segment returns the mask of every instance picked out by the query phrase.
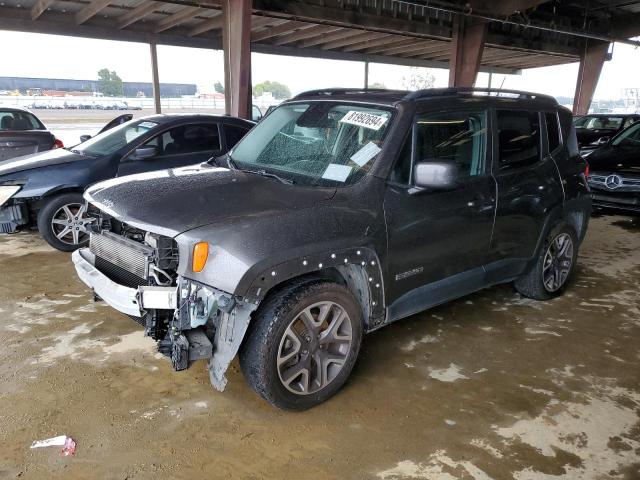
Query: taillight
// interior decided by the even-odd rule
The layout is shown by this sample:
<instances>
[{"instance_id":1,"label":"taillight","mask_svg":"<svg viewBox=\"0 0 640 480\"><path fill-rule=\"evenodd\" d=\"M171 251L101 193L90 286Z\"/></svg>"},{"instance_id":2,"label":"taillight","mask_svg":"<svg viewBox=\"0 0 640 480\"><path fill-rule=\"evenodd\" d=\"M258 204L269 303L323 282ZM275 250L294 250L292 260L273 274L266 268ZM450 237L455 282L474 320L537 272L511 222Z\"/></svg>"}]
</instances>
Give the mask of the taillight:
<instances>
[{"instance_id":1,"label":"taillight","mask_svg":"<svg viewBox=\"0 0 640 480\"><path fill-rule=\"evenodd\" d=\"M588 180L589 176L590 170L588 162L587 161L584 173L586 179Z\"/></svg>"},{"instance_id":2,"label":"taillight","mask_svg":"<svg viewBox=\"0 0 640 480\"><path fill-rule=\"evenodd\" d=\"M58 139L55 139L53 145L52 149L63 148L64 148L64 145L62 141Z\"/></svg>"}]
</instances>

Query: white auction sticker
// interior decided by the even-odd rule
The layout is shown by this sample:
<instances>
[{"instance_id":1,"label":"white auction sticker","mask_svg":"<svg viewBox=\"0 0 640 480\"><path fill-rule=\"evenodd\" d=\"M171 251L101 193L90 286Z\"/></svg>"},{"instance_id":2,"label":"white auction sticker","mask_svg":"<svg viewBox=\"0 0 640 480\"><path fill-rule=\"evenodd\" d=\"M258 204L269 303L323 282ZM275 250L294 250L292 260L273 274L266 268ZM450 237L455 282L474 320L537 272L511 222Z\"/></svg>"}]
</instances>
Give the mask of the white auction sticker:
<instances>
[{"instance_id":1,"label":"white auction sticker","mask_svg":"<svg viewBox=\"0 0 640 480\"><path fill-rule=\"evenodd\" d=\"M334 181L345 182L352 170L352 167L346 165L334 164L329 164L322 176L323 179L334 180Z\"/></svg>"},{"instance_id":2,"label":"white auction sticker","mask_svg":"<svg viewBox=\"0 0 640 480\"><path fill-rule=\"evenodd\" d=\"M378 154L381 150L376 144L372 142L368 142L367 144L351 156L350 159L359 166L362 167L371 160L374 156Z\"/></svg>"},{"instance_id":3,"label":"white auction sticker","mask_svg":"<svg viewBox=\"0 0 640 480\"><path fill-rule=\"evenodd\" d=\"M377 131L386 123L387 117L364 112L354 111L350 111L339 121L341 122L363 127Z\"/></svg>"}]
</instances>

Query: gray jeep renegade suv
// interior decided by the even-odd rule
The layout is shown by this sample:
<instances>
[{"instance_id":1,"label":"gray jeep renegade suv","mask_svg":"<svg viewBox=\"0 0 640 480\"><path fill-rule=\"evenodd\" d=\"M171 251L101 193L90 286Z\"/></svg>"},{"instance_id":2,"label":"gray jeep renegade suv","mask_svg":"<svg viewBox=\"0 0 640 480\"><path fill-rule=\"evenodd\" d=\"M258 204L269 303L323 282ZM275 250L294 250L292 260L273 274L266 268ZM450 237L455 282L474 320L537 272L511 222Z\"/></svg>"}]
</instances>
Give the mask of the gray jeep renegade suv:
<instances>
[{"instance_id":1,"label":"gray jeep renegade suv","mask_svg":"<svg viewBox=\"0 0 640 480\"><path fill-rule=\"evenodd\" d=\"M304 93L274 109L226 155L198 165L124 177L100 183L87 190L84 198L99 211L88 246L72 256L79 276L103 301L138 321L180 371L197 359L207 359L212 385L222 391L227 367L237 353L248 384L268 402L283 409L303 410L330 398L345 382L356 361L364 334L441 303L498 283L511 282L523 296L545 301L563 293L574 270L579 246L585 234L591 207L584 162L579 155L571 114L546 95L470 89L436 89L413 92L334 89Z\"/></svg>"}]
</instances>

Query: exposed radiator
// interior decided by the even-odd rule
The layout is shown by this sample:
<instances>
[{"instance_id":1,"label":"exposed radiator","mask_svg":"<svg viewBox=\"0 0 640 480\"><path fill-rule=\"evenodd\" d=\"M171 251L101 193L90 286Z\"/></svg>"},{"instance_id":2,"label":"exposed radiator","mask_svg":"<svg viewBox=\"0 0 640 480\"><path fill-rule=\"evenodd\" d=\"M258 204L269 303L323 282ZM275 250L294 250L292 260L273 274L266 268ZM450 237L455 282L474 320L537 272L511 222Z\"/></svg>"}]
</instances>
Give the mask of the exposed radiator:
<instances>
[{"instance_id":1,"label":"exposed radiator","mask_svg":"<svg viewBox=\"0 0 640 480\"><path fill-rule=\"evenodd\" d=\"M90 237L90 250L95 256L103 259L143 279L148 278L148 264L153 256L154 250L150 247L111 232L106 231L101 233L92 233Z\"/></svg>"}]
</instances>

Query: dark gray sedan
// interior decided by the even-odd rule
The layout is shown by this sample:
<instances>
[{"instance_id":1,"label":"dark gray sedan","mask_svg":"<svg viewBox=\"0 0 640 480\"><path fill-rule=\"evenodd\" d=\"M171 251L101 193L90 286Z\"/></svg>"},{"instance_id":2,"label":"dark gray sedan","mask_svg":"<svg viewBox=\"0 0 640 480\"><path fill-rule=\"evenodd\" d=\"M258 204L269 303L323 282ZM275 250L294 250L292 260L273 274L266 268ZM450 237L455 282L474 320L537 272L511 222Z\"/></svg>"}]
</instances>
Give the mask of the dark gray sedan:
<instances>
[{"instance_id":1,"label":"dark gray sedan","mask_svg":"<svg viewBox=\"0 0 640 480\"><path fill-rule=\"evenodd\" d=\"M96 182L126 175L196 164L225 153L252 128L253 122L226 116L183 114L155 115L129 121L97 135L72 148L62 148L0 161L0 233L10 233L22 228L36 226L47 242L55 248L64 251L71 251L86 244L89 238L88 229L91 219L87 214L82 194L86 187ZM162 195L163 192L149 192L149 195Z\"/></svg>"},{"instance_id":2,"label":"dark gray sedan","mask_svg":"<svg viewBox=\"0 0 640 480\"><path fill-rule=\"evenodd\" d=\"M17 107L0 107L0 162L12 158L24 155L63 147L62 142L53 135L34 114L24 109Z\"/></svg>"}]
</instances>

